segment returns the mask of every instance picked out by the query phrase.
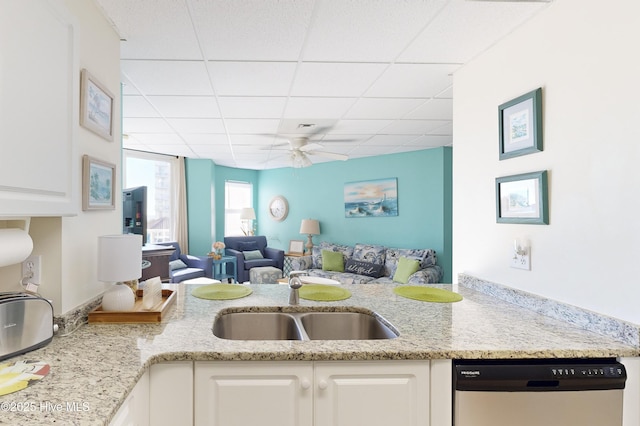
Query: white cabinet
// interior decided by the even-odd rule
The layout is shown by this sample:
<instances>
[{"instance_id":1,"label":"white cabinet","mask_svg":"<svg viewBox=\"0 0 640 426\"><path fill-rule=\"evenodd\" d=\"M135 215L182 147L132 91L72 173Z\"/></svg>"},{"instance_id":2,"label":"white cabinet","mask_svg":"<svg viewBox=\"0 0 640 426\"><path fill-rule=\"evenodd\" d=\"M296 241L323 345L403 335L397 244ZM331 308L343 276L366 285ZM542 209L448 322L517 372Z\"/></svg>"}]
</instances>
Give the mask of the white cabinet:
<instances>
[{"instance_id":1,"label":"white cabinet","mask_svg":"<svg viewBox=\"0 0 640 426\"><path fill-rule=\"evenodd\" d=\"M155 364L150 367L149 388L149 411L150 425L155 426L193 425L193 361L174 361Z\"/></svg>"},{"instance_id":2,"label":"white cabinet","mask_svg":"<svg viewBox=\"0 0 640 426\"><path fill-rule=\"evenodd\" d=\"M429 361L321 362L215 362L197 362L195 366L195 397L194 401L195 425L243 425L258 424L266 426L348 426L360 424L371 426L396 424L406 426L429 425Z\"/></svg>"},{"instance_id":3,"label":"white cabinet","mask_svg":"<svg viewBox=\"0 0 640 426\"><path fill-rule=\"evenodd\" d=\"M347 426L356 425L379 426L395 425L412 426L423 426L429 424L429 361L379 361L375 362L315 362L315 426Z\"/></svg>"},{"instance_id":4,"label":"white cabinet","mask_svg":"<svg viewBox=\"0 0 640 426\"><path fill-rule=\"evenodd\" d=\"M77 214L78 206L80 158L75 156L75 144L79 105L79 70L77 50L77 33L73 18L59 1L42 0L0 2L0 46L2 67L0 85L0 216L56 216Z\"/></svg>"},{"instance_id":5,"label":"white cabinet","mask_svg":"<svg viewBox=\"0 0 640 426\"><path fill-rule=\"evenodd\" d=\"M149 426L149 372L145 372L123 403L110 423L110 426Z\"/></svg>"},{"instance_id":6,"label":"white cabinet","mask_svg":"<svg viewBox=\"0 0 640 426\"><path fill-rule=\"evenodd\" d=\"M311 426L313 418L313 368L311 362L214 362L195 362L195 399L194 403L195 425L212 425L221 426L236 425Z\"/></svg>"}]
</instances>

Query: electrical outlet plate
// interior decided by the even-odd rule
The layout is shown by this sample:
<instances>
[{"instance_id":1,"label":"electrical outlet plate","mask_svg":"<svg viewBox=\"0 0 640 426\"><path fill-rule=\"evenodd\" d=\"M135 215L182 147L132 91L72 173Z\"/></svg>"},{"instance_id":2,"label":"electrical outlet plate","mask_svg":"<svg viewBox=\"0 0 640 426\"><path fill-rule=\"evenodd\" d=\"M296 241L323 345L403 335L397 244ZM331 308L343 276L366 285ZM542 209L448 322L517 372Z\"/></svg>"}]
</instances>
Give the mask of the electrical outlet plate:
<instances>
[{"instance_id":1,"label":"electrical outlet plate","mask_svg":"<svg viewBox=\"0 0 640 426\"><path fill-rule=\"evenodd\" d=\"M41 282L41 255L30 255L26 260L22 262L22 274L23 278L28 276L27 282L39 285Z\"/></svg>"},{"instance_id":2,"label":"electrical outlet plate","mask_svg":"<svg viewBox=\"0 0 640 426\"><path fill-rule=\"evenodd\" d=\"M531 251L527 250L526 254L518 254L514 252L513 256L511 260L511 267L513 268L525 270L530 270L530 252Z\"/></svg>"}]
</instances>

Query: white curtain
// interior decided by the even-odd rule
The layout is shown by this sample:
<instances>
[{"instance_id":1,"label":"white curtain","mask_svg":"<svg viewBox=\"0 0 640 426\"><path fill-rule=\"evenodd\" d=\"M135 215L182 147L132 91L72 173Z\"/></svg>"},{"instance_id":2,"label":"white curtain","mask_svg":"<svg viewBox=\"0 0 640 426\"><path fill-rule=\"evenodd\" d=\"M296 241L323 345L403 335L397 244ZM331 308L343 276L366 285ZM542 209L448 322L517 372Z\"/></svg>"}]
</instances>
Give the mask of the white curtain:
<instances>
[{"instance_id":1,"label":"white curtain","mask_svg":"<svg viewBox=\"0 0 640 426\"><path fill-rule=\"evenodd\" d=\"M185 167L185 161L184 157L178 157L177 166L174 175L175 182L174 201L173 205L174 213L172 216L173 220L173 228L175 231L175 237L183 253L188 254L189 252L188 241L188 229L187 206L186 188Z\"/></svg>"}]
</instances>

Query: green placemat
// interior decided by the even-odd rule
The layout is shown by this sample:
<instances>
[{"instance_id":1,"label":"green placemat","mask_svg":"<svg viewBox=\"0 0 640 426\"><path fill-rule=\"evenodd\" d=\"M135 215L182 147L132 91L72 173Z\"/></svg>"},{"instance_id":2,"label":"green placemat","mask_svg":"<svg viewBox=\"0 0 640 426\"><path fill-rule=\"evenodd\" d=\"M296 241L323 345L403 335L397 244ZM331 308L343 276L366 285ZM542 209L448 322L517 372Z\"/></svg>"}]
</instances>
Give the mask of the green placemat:
<instances>
[{"instance_id":1,"label":"green placemat","mask_svg":"<svg viewBox=\"0 0 640 426\"><path fill-rule=\"evenodd\" d=\"M215 300L225 300L242 298L251 294L252 290L247 286L236 284L212 284L196 287L191 293L193 296L204 299Z\"/></svg>"},{"instance_id":2,"label":"green placemat","mask_svg":"<svg viewBox=\"0 0 640 426\"><path fill-rule=\"evenodd\" d=\"M299 290L299 295L302 299L317 301L338 301L347 299L351 297L351 292L348 290L337 286L318 284L304 284Z\"/></svg>"},{"instance_id":3,"label":"green placemat","mask_svg":"<svg viewBox=\"0 0 640 426\"><path fill-rule=\"evenodd\" d=\"M407 298L421 301L445 303L458 302L464 298L459 294L451 291L437 288L418 286L401 286L393 288L394 293Z\"/></svg>"}]
</instances>

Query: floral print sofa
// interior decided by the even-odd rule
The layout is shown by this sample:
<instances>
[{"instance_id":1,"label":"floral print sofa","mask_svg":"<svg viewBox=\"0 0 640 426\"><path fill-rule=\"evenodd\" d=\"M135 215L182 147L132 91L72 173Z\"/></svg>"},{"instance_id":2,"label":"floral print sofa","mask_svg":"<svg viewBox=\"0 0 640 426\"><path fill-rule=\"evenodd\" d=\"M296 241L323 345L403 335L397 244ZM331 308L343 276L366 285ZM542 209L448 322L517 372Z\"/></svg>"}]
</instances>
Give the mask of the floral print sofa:
<instances>
[{"instance_id":1,"label":"floral print sofa","mask_svg":"<svg viewBox=\"0 0 640 426\"><path fill-rule=\"evenodd\" d=\"M323 242L312 248L312 256L306 256L292 259L292 270L306 270L309 275L333 279L345 284L388 283L399 283L393 279L401 258L415 259L419 261L419 270L408 277L407 284L416 284L439 283L443 276L443 270L436 262L436 252L431 249L415 249L389 248L379 245L358 244L351 246ZM345 267L345 272L323 269L323 250L342 253ZM359 265L368 264L381 265L381 271L378 277L357 273L363 268L349 267L354 264Z\"/></svg>"}]
</instances>

